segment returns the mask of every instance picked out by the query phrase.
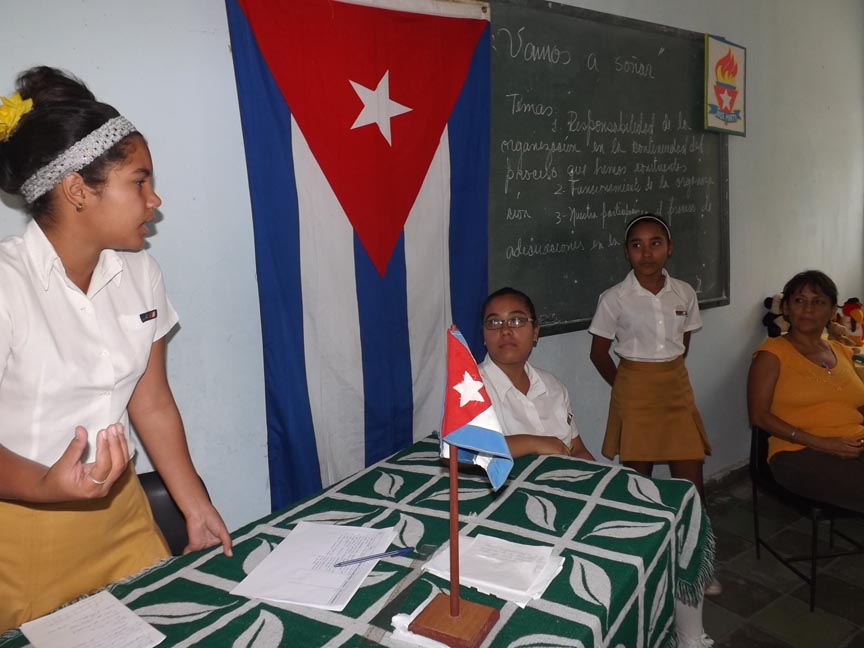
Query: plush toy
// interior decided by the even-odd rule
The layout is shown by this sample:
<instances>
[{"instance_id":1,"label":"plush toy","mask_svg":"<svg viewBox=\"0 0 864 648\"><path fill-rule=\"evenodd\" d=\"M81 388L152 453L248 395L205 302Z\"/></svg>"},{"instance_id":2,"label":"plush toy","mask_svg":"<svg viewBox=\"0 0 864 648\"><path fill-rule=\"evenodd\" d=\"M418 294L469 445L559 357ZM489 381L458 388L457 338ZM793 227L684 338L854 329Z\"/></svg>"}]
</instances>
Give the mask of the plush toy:
<instances>
[{"instance_id":1,"label":"plush toy","mask_svg":"<svg viewBox=\"0 0 864 648\"><path fill-rule=\"evenodd\" d=\"M849 298L843 305L841 311L840 323L848 330L848 336L857 344L861 344L862 334L862 322L864 322L864 308L858 298Z\"/></svg>"},{"instance_id":2,"label":"plush toy","mask_svg":"<svg viewBox=\"0 0 864 648\"><path fill-rule=\"evenodd\" d=\"M789 323L783 316L781 307L782 293L778 293L773 296L767 298L763 301L765 308L769 311L763 318L762 323L766 328L769 337L778 337L789 330Z\"/></svg>"}]
</instances>

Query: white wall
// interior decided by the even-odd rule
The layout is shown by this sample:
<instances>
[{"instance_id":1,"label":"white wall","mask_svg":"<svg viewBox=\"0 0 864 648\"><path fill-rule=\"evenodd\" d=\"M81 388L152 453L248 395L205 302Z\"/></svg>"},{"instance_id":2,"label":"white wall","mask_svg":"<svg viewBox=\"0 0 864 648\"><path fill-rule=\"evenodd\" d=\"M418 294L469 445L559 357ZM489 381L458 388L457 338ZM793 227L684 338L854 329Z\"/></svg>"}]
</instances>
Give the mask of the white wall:
<instances>
[{"instance_id":1,"label":"white wall","mask_svg":"<svg viewBox=\"0 0 864 648\"><path fill-rule=\"evenodd\" d=\"M269 511L261 341L248 189L224 4L219 0L154 0L145 5L127 0L30 0L23 2L5 1L0 33L5 55L0 60L0 94L9 94L16 73L35 64L59 65L81 76L99 97L119 107L150 140L163 207L150 250L162 265L172 300L181 316L182 328L169 344L169 376L186 423L194 460L231 529ZM747 435L744 390L749 354L763 336L761 299L779 290L792 273L809 266L827 271L838 283L842 297L862 295L864 139L864 43L864 5L857 0L726 0L570 0L570 4L720 36L748 47L748 135L730 141L731 305L704 312L705 328L694 336L688 363L697 399L715 449L705 469L708 474L739 464L747 456ZM591 449L599 449L609 392L587 360L589 335L580 332L541 339L533 361L559 375L570 388L579 425ZM5 200L0 206L0 235L19 233L25 221Z\"/></svg>"}]
</instances>

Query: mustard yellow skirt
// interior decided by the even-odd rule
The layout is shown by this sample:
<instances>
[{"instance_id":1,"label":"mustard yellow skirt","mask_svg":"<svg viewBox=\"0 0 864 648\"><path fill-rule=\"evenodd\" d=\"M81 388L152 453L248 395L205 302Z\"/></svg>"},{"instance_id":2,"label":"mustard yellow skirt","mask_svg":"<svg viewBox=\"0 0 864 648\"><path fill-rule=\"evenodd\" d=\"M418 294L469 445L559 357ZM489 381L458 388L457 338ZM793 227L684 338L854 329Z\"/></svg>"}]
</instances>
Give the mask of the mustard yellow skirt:
<instances>
[{"instance_id":1,"label":"mustard yellow skirt","mask_svg":"<svg viewBox=\"0 0 864 648\"><path fill-rule=\"evenodd\" d=\"M683 356L670 361L655 363L621 360L612 390L602 455L611 459L620 454L620 461L653 461L704 460L705 455L711 452L701 417L697 409Z\"/></svg>"},{"instance_id":2,"label":"mustard yellow skirt","mask_svg":"<svg viewBox=\"0 0 864 648\"><path fill-rule=\"evenodd\" d=\"M100 500L46 505L30 505L0 500L0 632L48 613L65 603L108 584L136 573L171 554L154 520L147 500L132 465L115 484L109 496Z\"/></svg>"}]
</instances>

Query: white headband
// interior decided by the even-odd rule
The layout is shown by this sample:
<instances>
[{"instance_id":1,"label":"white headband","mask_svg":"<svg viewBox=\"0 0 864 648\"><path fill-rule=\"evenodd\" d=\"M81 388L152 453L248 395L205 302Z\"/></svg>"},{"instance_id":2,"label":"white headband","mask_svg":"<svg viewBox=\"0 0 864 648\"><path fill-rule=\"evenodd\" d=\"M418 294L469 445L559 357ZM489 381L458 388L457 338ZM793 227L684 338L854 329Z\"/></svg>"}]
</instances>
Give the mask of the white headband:
<instances>
[{"instance_id":1,"label":"white headband","mask_svg":"<svg viewBox=\"0 0 864 648\"><path fill-rule=\"evenodd\" d=\"M31 203L55 187L66 175L84 168L122 139L129 134L136 131L134 125L122 116L113 118L74 144L49 163L38 170L23 183L20 191L27 203Z\"/></svg>"}]
</instances>

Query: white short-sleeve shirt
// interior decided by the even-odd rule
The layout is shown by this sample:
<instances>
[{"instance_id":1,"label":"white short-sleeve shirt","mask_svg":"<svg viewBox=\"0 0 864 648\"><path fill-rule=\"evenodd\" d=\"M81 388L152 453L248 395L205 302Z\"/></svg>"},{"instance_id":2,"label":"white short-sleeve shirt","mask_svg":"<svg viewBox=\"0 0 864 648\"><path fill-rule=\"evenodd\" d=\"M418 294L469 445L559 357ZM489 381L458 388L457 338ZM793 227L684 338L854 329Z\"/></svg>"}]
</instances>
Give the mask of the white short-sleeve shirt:
<instances>
[{"instance_id":1,"label":"white short-sleeve shirt","mask_svg":"<svg viewBox=\"0 0 864 648\"><path fill-rule=\"evenodd\" d=\"M118 252L107 249L101 253L86 296L67 276L59 256L38 225L31 221L22 236L10 237L0 242L0 444L15 453L48 466L53 464L66 449L78 424L87 428L89 445L84 461L94 461L97 432L112 423L122 422L130 442L130 455L135 451L129 434L127 404L146 367L153 342L164 336L178 321L177 315L167 298L158 264L145 252Z\"/></svg>"},{"instance_id":2,"label":"white short-sleeve shirt","mask_svg":"<svg viewBox=\"0 0 864 648\"><path fill-rule=\"evenodd\" d=\"M567 389L557 378L548 372L534 368L526 362L525 367L530 383L528 393L524 394L515 387L507 375L488 357L479 366L480 373L493 406L501 424L505 436L524 434L558 437L569 447L575 437L579 436L573 418L569 396Z\"/></svg>"},{"instance_id":3,"label":"white short-sleeve shirt","mask_svg":"<svg viewBox=\"0 0 864 648\"><path fill-rule=\"evenodd\" d=\"M619 357L637 361L656 362L667 361L683 355L685 348L683 341L685 333L701 328L702 324L696 293L688 283L670 277L664 268L665 284L656 296L640 285L633 271L629 272L625 279L601 294L596 311L589 328L589 333L608 339L616 339L614 351Z\"/></svg>"}]
</instances>

